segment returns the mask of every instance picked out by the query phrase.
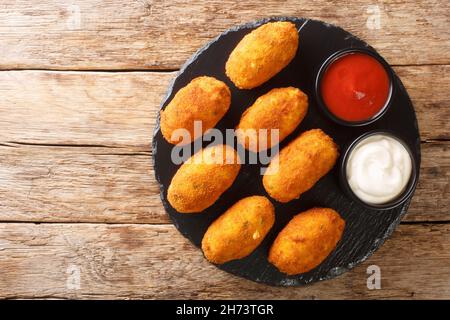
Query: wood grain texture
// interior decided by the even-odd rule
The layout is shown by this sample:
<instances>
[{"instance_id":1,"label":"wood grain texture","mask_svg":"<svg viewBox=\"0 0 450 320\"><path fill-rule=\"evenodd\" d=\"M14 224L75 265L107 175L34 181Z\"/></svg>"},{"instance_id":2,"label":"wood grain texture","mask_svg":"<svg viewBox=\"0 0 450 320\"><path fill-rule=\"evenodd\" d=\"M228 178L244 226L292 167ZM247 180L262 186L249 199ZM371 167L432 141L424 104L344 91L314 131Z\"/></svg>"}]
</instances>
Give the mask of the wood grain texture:
<instances>
[{"instance_id":1,"label":"wood grain texture","mask_svg":"<svg viewBox=\"0 0 450 320\"><path fill-rule=\"evenodd\" d=\"M260 1L208 0L196 2L180 0L169 1L159 0L141 0L126 2L119 0L79 0L75 2L56 0L29 1L25 0L3 0L0 6L0 68L91 69L176 69L201 46L232 26L269 16L297 16L323 20L340 26L371 44L392 64L449 64L450 36L448 32L450 5L448 1L384 1L360 0L350 2L344 5L338 1L325 2L289 0L281 2L276 0L265 1L263 6ZM369 18L380 14L380 29L372 28Z\"/></svg>"},{"instance_id":2,"label":"wood grain texture","mask_svg":"<svg viewBox=\"0 0 450 320\"><path fill-rule=\"evenodd\" d=\"M393 68L400 78L408 93L413 103L419 125L419 129L422 140L435 139L450 139L450 96L447 90L442 87L450 88L450 78L447 74L450 70L450 65L422 66L399 67Z\"/></svg>"},{"instance_id":3,"label":"wood grain texture","mask_svg":"<svg viewBox=\"0 0 450 320\"><path fill-rule=\"evenodd\" d=\"M150 148L154 127L159 106L168 84L174 73L133 73L63 72L22 71L5 72L0 72L0 142L11 141L46 144L129 146L139 146L146 149Z\"/></svg>"},{"instance_id":4,"label":"wood grain texture","mask_svg":"<svg viewBox=\"0 0 450 320\"><path fill-rule=\"evenodd\" d=\"M96 72L2 71L0 75L0 142L19 142L43 144L74 145L131 146L149 150L153 131L159 106L166 92L169 83L177 73L143 72L120 72L116 73ZM394 68L402 80L415 106L422 140L450 138L450 97L447 92L450 85L450 66L409 66Z\"/></svg>"},{"instance_id":5,"label":"wood grain texture","mask_svg":"<svg viewBox=\"0 0 450 320\"><path fill-rule=\"evenodd\" d=\"M179 298L202 299L220 298L251 299L344 299L367 298L450 298L450 270L447 265L450 260L450 225L401 225L390 240L367 261L350 272L330 281L320 282L308 287L292 288L272 287L251 282L228 274L216 268L204 259L200 250L195 248L176 231L173 226L145 225L50 224L0 224L0 298L161 298ZM367 290L367 267L374 264L381 268L381 290ZM79 290L73 276L80 272Z\"/></svg>"},{"instance_id":6,"label":"wood grain texture","mask_svg":"<svg viewBox=\"0 0 450 320\"><path fill-rule=\"evenodd\" d=\"M0 6L0 71L0 85L0 298L180 298L203 299L211 298L260 299L450 298L450 196L450 95L450 66L449 1L384 1L358 0L344 5L338 1L270 0L265 2L220 0L189 1L139 0L126 2L119 0L79 0L72 2L61 0L2 0ZM332 280L300 288L276 288L258 284L225 273L204 260L202 253L181 236L170 223L161 204L151 165L151 138L159 105L175 72L163 71L177 69L199 48L231 26L274 15L300 16L323 20L340 26L369 43L393 65L413 100L423 141L421 175L410 209L395 233L375 255L352 271ZM382 274L382 290L368 290L366 268L372 264L380 265ZM367 20L380 12L380 29L367 28ZM80 289L71 287L70 279L79 269ZM49 69L62 71L19 70L12 69Z\"/></svg>"},{"instance_id":7,"label":"wood grain texture","mask_svg":"<svg viewBox=\"0 0 450 320\"><path fill-rule=\"evenodd\" d=\"M159 194L159 189L151 167L152 160L150 152L138 151L131 148L81 147L60 147L28 146L11 144L7 146L0 146L0 221L95 222L122 223L170 223L162 206ZM450 203L450 144L445 142L422 144L422 164L420 180L410 208L404 221L450 221L449 211Z\"/></svg>"}]
</instances>

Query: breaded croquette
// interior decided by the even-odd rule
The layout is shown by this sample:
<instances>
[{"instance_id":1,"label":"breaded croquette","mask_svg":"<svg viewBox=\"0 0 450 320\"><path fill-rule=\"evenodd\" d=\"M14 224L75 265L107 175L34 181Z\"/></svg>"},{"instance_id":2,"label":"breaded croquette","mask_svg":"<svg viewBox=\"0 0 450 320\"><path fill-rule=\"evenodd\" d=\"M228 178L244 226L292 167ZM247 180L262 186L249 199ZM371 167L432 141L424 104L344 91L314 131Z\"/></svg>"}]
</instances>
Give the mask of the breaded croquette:
<instances>
[{"instance_id":1,"label":"breaded croquette","mask_svg":"<svg viewBox=\"0 0 450 320\"><path fill-rule=\"evenodd\" d=\"M248 34L240 41L229 57L225 67L227 75L237 88L244 89L252 89L264 83L278 73L291 62L297 51L299 39L295 23L284 21L266 23Z\"/></svg>"},{"instance_id":2,"label":"breaded croquette","mask_svg":"<svg viewBox=\"0 0 450 320\"><path fill-rule=\"evenodd\" d=\"M345 226L345 222L335 210L327 208L313 208L297 215L289 222L279 234L275 240L269 252L269 262L276 266L280 271L289 275L301 274L310 271L319 265L335 248L342 236Z\"/></svg>"},{"instance_id":3,"label":"breaded croquette","mask_svg":"<svg viewBox=\"0 0 450 320\"><path fill-rule=\"evenodd\" d=\"M265 189L271 197L280 202L288 202L299 197L303 193L312 188L317 181L332 169L339 155L337 146L332 139L320 129L313 129L303 133L280 151L271 161L263 177L263 184Z\"/></svg>"},{"instance_id":4,"label":"breaded croquette","mask_svg":"<svg viewBox=\"0 0 450 320\"><path fill-rule=\"evenodd\" d=\"M274 224L275 216L273 204L266 197L260 196L250 196L239 201L230 208L210 225L203 238L202 243L202 249L207 259L213 263L220 264L233 260L243 258L252 253L260 244Z\"/></svg>"},{"instance_id":5,"label":"breaded croquette","mask_svg":"<svg viewBox=\"0 0 450 320\"><path fill-rule=\"evenodd\" d=\"M240 160L235 150L231 147L227 145L215 145L203 149L196 153L183 164L178 170L174 176L168 189L167 199L174 209L181 213L189 213L200 212L214 204L223 192L224 192L232 185L240 170Z\"/></svg>"},{"instance_id":6,"label":"breaded croquette","mask_svg":"<svg viewBox=\"0 0 450 320\"><path fill-rule=\"evenodd\" d=\"M165 109L160 112L160 121L161 131L165 139L172 144L186 144L191 142L198 138L208 130L214 127L225 114L228 110L231 102L231 93L227 85L223 82L212 77L202 76L194 79L187 85L178 91ZM189 134L189 139L184 139L175 131L178 129L185 129ZM194 121L201 121L202 132L194 132Z\"/></svg>"},{"instance_id":7,"label":"breaded croquette","mask_svg":"<svg viewBox=\"0 0 450 320\"><path fill-rule=\"evenodd\" d=\"M236 133L238 140L246 149L257 152L269 149L281 141L294 131L304 118L308 109L308 96L298 89L291 86L286 88L276 88L259 97L252 106L247 109L242 116L239 124L238 124ZM278 138L276 142L271 139L272 129L278 129Z\"/></svg>"}]
</instances>

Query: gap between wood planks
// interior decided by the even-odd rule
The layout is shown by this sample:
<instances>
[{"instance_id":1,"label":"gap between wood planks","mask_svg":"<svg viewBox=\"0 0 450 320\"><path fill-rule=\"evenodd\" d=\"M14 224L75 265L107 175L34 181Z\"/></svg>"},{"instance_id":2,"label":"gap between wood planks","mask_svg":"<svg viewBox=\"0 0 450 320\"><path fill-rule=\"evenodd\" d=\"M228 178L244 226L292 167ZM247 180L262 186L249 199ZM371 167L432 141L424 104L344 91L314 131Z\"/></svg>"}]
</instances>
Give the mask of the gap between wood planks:
<instances>
[{"instance_id":1,"label":"gap between wood planks","mask_svg":"<svg viewBox=\"0 0 450 320\"><path fill-rule=\"evenodd\" d=\"M140 72L163 73L177 72L181 69L176 68L170 69L172 68L152 69L73 69L51 68L6 68L4 69L0 67L0 72L5 71L34 71L65 72L81 72L104 73L118 73L122 72L125 73ZM428 66L439 65L450 65L450 64L428 64L416 65L419 66L425 66L430 65ZM391 65L394 67L396 65ZM414 66L413 64L409 66Z\"/></svg>"},{"instance_id":2,"label":"gap between wood planks","mask_svg":"<svg viewBox=\"0 0 450 320\"><path fill-rule=\"evenodd\" d=\"M129 146L106 145L102 144L60 144L42 143L38 143L15 141L8 141L4 142L0 142L0 146L6 147L17 148L22 146L35 147L45 147L68 148L100 148L111 149L112 152L106 154L108 155L119 155L140 156L145 155L147 156L152 155L152 148L147 147ZM114 153L114 150L118 151L123 150L127 150L128 152L118 153L120 152ZM129 152L130 150L133 152Z\"/></svg>"},{"instance_id":3,"label":"gap between wood planks","mask_svg":"<svg viewBox=\"0 0 450 320\"><path fill-rule=\"evenodd\" d=\"M21 146L42 147L50 147L73 148L104 148L114 150L135 150L135 152L129 153L118 153L118 155L152 155L152 147L126 146L111 145L99 144L64 144L40 143L17 141L6 141L4 142L0 142L0 146L16 148ZM421 140L421 144L433 143L437 143L441 142L445 143L450 142L450 138L435 138L429 139ZM112 153L107 154L114 155L113 151Z\"/></svg>"},{"instance_id":4,"label":"gap between wood planks","mask_svg":"<svg viewBox=\"0 0 450 320\"><path fill-rule=\"evenodd\" d=\"M155 226L161 226L174 225L169 221L166 223L157 222L153 223L145 222L127 222L101 221L97 222L87 221L60 221L56 220L54 221L50 220L42 221L32 221L20 220L16 221L8 220L0 220L0 224L29 224L38 225L43 224L64 225L73 224L96 225L113 225L130 226L139 225L146 226L144 225ZM440 220L432 221L401 221L400 223L403 225L421 225L425 226L430 225L445 225L450 224L450 221L438 221Z\"/></svg>"},{"instance_id":5,"label":"gap between wood planks","mask_svg":"<svg viewBox=\"0 0 450 320\"><path fill-rule=\"evenodd\" d=\"M107 69L75 69L53 68L0 68L0 72L3 71L42 71L65 72L102 72L109 73L132 72L142 72L165 73L176 72L180 71L180 68L141 68ZM435 63L413 64L391 64L390 66L394 68L397 67L422 67L429 66L446 66L450 65L450 61L443 63Z\"/></svg>"}]
</instances>

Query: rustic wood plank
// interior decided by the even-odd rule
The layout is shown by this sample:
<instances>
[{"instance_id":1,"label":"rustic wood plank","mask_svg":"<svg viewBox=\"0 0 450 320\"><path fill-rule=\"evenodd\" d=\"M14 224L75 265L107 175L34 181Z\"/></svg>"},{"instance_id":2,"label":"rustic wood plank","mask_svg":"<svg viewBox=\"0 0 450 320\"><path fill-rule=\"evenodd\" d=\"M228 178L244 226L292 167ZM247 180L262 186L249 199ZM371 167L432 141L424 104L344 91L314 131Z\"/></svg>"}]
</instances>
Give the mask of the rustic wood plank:
<instances>
[{"instance_id":1,"label":"rustic wood plank","mask_svg":"<svg viewBox=\"0 0 450 320\"><path fill-rule=\"evenodd\" d=\"M95 145L141 147L148 150L151 143L152 133L160 103L166 92L169 82L175 77L175 73L145 72L122 72L116 73L94 72L0 71L0 142L21 142L43 144ZM405 85L414 103L423 140L434 139L450 139L450 96L447 91L450 86L450 66L437 66L412 66L395 68Z\"/></svg>"},{"instance_id":2,"label":"rustic wood plank","mask_svg":"<svg viewBox=\"0 0 450 320\"><path fill-rule=\"evenodd\" d=\"M149 223L168 222L160 200L159 189L153 174L151 155L147 152L109 148L64 148L28 147L20 146L18 147L0 147L0 220L7 221L69 221Z\"/></svg>"},{"instance_id":3,"label":"rustic wood plank","mask_svg":"<svg viewBox=\"0 0 450 320\"><path fill-rule=\"evenodd\" d=\"M162 206L159 195L159 189L151 167L151 156L149 152L123 148L77 147L52 147L12 145L0 147L0 213L0 221L95 222L124 223L168 223L169 221ZM450 221L448 210L450 206L450 142L422 143L422 164L420 180L410 209L403 221Z\"/></svg>"},{"instance_id":4,"label":"rustic wood plank","mask_svg":"<svg viewBox=\"0 0 450 320\"><path fill-rule=\"evenodd\" d=\"M411 206L404 220L405 221L450 221L449 209L450 201L450 142L443 142L441 143L432 143L422 144L422 160L418 185L412 200Z\"/></svg>"},{"instance_id":5,"label":"rustic wood plank","mask_svg":"<svg viewBox=\"0 0 450 320\"><path fill-rule=\"evenodd\" d=\"M90 145L104 145L115 146L120 145L150 148L154 125L160 102L166 90L169 80L175 75L171 73L132 73L62 72L17 71L13 72L0 72L0 142L11 141L34 143Z\"/></svg>"},{"instance_id":6,"label":"rustic wood plank","mask_svg":"<svg viewBox=\"0 0 450 320\"><path fill-rule=\"evenodd\" d=\"M440 86L450 87L450 77L445 75L450 71L450 66L427 66L423 67L417 66L399 67L393 68L402 81L413 103L418 121L422 140L433 139L450 139L450 95L447 90Z\"/></svg>"},{"instance_id":7,"label":"rustic wood plank","mask_svg":"<svg viewBox=\"0 0 450 320\"><path fill-rule=\"evenodd\" d=\"M447 265L450 260L450 225L401 225L390 240L377 252L361 265L335 279L300 288L290 288L272 287L237 278L218 269L204 260L201 251L194 247L175 230L173 226L142 225L56 224L0 224L0 298L182 298L203 299L208 298L265 299L336 299L379 298L450 298L450 270ZM367 290L367 268L371 265L378 265L381 271L381 290ZM80 276L79 283L75 277L78 272Z\"/></svg>"},{"instance_id":8,"label":"rustic wood plank","mask_svg":"<svg viewBox=\"0 0 450 320\"><path fill-rule=\"evenodd\" d=\"M182 0L169 1L151 0L128 1L112 0L79 0L75 2L56 0L27 1L3 0L0 9L0 67L4 69L16 68L75 69L176 69L202 45L230 27L257 19L270 16L302 16L326 21L340 26L365 40L377 49L393 64L449 64L450 60L448 52L450 39L448 31L450 5L448 1L384 1L360 0L342 5L335 1L321 2L290 0L281 2L276 0L265 1L263 6L259 1L209 0L190 2ZM376 15L380 15L380 28L367 20Z\"/></svg>"}]
</instances>

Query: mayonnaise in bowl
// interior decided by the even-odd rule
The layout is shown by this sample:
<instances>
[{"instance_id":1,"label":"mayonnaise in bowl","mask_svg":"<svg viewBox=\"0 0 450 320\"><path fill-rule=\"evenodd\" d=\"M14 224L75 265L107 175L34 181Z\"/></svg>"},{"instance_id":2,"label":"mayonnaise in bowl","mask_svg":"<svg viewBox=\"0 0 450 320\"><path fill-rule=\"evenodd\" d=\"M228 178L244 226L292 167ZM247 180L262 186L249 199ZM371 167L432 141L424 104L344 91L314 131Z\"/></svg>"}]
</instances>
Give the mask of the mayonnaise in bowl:
<instances>
[{"instance_id":1,"label":"mayonnaise in bowl","mask_svg":"<svg viewBox=\"0 0 450 320\"><path fill-rule=\"evenodd\" d=\"M351 191L362 201L370 205L379 205L388 203L398 198L405 190L410 180L413 171L411 155L404 145L398 140L387 134L381 133L376 133L360 140L350 151L346 164L346 178Z\"/></svg>"}]
</instances>

